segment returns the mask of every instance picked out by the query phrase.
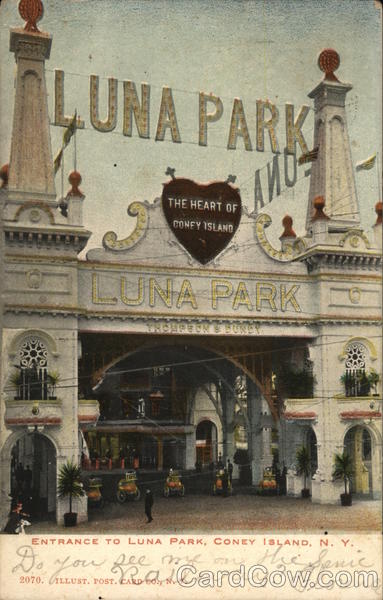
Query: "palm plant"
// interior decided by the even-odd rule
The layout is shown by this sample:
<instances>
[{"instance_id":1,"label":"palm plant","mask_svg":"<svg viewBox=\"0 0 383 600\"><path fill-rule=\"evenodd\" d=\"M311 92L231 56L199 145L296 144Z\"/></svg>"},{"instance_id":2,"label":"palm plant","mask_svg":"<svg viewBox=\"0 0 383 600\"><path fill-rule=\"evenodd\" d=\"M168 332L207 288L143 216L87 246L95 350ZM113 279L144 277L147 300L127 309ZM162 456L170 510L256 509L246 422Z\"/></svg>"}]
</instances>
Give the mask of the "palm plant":
<instances>
[{"instance_id":1,"label":"palm plant","mask_svg":"<svg viewBox=\"0 0 383 600\"><path fill-rule=\"evenodd\" d=\"M335 479L343 479L345 488L345 495L349 495L350 486L350 482L352 478L354 470L353 467L353 462L351 457L345 450L342 454L338 453L335 455L334 462L334 469L332 475Z\"/></svg>"},{"instance_id":2,"label":"palm plant","mask_svg":"<svg viewBox=\"0 0 383 600\"><path fill-rule=\"evenodd\" d=\"M72 502L73 498L83 497L85 493L81 481L81 469L69 460L61 466L58 479L58 487L57 492L59 497L64 497L69 496L69 513L72 514Z\"/></svg>"},{"instance_id":3,"label":"palm plant","mask_svg":"<svg viewBox=\"0 0 383 600\"><path fill-rule=\"evenodd\" d=\"M55 393L56 387L60 380L60 374L56 371L51 371L47 373L47 380L50 390L50 395L53 399Z\"/></svg>"},{"instance_id":4,"label":"palm plant","mask_svg":"<svg viewBox=\"0 0 383 600\"><path fill-rule=\"evenodd\" d=\"M303 445L296 450L297 467L297 475L303 475L304 479L304 490L307 490L306 483L308 478L311 474L311 459L309 451L307 446Z\"/></svg>"},{"instance_id":5,"label":"palm plant","mask_svg":"<svg viewBox=\"0 0 383 600\"><path fill-rule=\"evenodd\" d=\"M370 385L374 388L375 394L377 393L377 385L380 380L380 378L379 374L375 371L376 370L371 368L367 376L368 381Z\"/></svg>"},{"instance_id":6,"label":"palm plant","mask_svg":"<svg viewBox=\"0 0 383 600\"><path fill-rule=\"evenodd\" d=\"M20 388L22 384L22 379L20 370L15 369L10 376L9 381L10 381L10 385L16 390L18 399L20 396Z\"/></svg>"}]
</instances>

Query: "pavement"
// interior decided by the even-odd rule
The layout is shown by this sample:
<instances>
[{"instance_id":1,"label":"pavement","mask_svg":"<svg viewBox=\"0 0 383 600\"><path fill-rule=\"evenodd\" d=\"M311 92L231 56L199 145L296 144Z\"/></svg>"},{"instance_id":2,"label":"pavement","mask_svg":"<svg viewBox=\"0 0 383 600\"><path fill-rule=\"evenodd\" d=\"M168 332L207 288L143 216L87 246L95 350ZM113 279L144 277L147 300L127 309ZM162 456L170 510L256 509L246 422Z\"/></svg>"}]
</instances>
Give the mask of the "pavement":
<instances>
[{"instance_id":1,"label":"pavement","mask_svg":"<svg viewBox=\"0 0 383 600\"><path fill-rule=\"evenodd\" d=\"M106 502L104 508L90 508L88 522L80 523L73 529L64 528L53 521L33 522L26 532L30 535L36 533L70 533L83 534L94 533L103 534L116 533L125 534L129 533L149 535L156 534L217 533L221 532L242 533L308 533L326 534L346 532L365 533L382 531L381 501L354 499L352 506L312 504L310 499L294 498L282 496L263 497L252 494L241 493L224 498L220 496L192 495L165 498L159 495L154 495L153 520L150 524L146 522L143 499L137 501L128 501L121 505L116 502Z\"/></svg>"}]
</instances>

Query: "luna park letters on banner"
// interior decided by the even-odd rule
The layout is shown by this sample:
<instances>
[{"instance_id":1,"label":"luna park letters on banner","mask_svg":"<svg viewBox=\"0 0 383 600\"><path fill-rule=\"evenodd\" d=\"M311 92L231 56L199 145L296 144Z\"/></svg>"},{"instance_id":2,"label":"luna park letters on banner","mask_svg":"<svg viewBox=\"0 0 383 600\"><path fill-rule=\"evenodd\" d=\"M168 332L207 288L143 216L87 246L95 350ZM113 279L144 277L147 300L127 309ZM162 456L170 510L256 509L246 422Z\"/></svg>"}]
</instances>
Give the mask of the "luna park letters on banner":
<instances>
[{"instance_id":1,"label":"luna park letters on banner","mask_svg":"<svg viewBox=\"0 0 383 600\"><path fill-rule=\"evenodd\" d=\"M242 138L242 147L248 151L265 152L265 131L268 135L271 151L275 155L273 160L267 163L267 173L264 168L255 170L254 202L256 212L281 193L281 172L283 168L285 187L293 187L297 180L297 165L296 148L298 144L303 155L309 150L302 132L302 127L311 107L302 105L296 118L294 104L285 103L285 145L282 157L277 135L280 129L279 111L276 105L269 100L256 99L256 125L255 132L249 132L243 101L239 98L234 98L232 107L226 147L230 150L237 150L238 137ZM150 84L141 83L140 99L135 82L123 81L122 135L129 137L133 136L133 116L138 137L150 140ZM90 74L90 122L93 128L100 132L111 132L117 127L118 89L118 80L112 77L108 77L108 105L105 119L100 119L99 100L99 76ZM164 141L168 128L172 143L182 143L181 133L176 114L176 107L171 87L163 86L154 141ZM202 146L208 146L208 128L221 119L223 112L223 103L221 98L211 93L199 92L198 99L198 113L199 117L198 144ZM64 109L64 71L55 69L55 125L68 127L73 116L66 116ZM85 120L77 118L77 127L81 129L85 127ZM257 139L254 148L250 133ZM264 191L266 183L268 191L267 197ZM310 173L307 169L305 176Z\"/></svg>"}]
</instances>

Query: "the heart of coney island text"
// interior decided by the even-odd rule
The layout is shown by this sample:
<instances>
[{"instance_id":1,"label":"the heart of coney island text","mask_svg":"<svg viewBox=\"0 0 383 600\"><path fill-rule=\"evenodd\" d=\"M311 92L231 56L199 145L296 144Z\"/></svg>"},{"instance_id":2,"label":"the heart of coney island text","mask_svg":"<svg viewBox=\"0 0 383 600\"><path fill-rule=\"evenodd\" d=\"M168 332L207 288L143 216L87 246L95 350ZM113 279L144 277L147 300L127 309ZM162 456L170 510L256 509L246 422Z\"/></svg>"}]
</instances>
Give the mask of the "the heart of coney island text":
<instances>
[{"instance_id":1,"label":"the heart of coney island text","mask_svg":"<svg viewBox=\"0 0 383 600\"><path fill-rule=\"evenodd\" d=\"M164 185L162 197L162 205L165 217L169 226L177 239L189 253L193 257L202 264L206 264L217 256L228 244L233 237L239 225L241 217L241 199L238 190L225 182L215 182L208 184L200 184L187 179L175 179Z\"/></svg>"}]
</instances>

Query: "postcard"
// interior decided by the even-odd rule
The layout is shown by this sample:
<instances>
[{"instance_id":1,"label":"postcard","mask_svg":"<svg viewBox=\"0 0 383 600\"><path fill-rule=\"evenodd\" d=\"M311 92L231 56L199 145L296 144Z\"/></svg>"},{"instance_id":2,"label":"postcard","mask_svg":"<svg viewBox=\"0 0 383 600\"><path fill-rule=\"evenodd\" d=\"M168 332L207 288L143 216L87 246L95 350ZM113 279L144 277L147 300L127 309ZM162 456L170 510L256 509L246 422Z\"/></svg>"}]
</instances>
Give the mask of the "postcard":
<instances>
[{"instance_id":1,"label":"postcard","mask_svg":"<svg viewBox=\"0 0 383 600\"><path fill-rule=\"evenodd\" d=\"M0 438L0 599L39 598L126 599L234 597L296 600L301 594L322 600L382 597L382 372L381 9L377 0L224 0L3 0L1 7L0 165L1 281L0 307L1 385Z\"/></svg>"}]
</instances>

